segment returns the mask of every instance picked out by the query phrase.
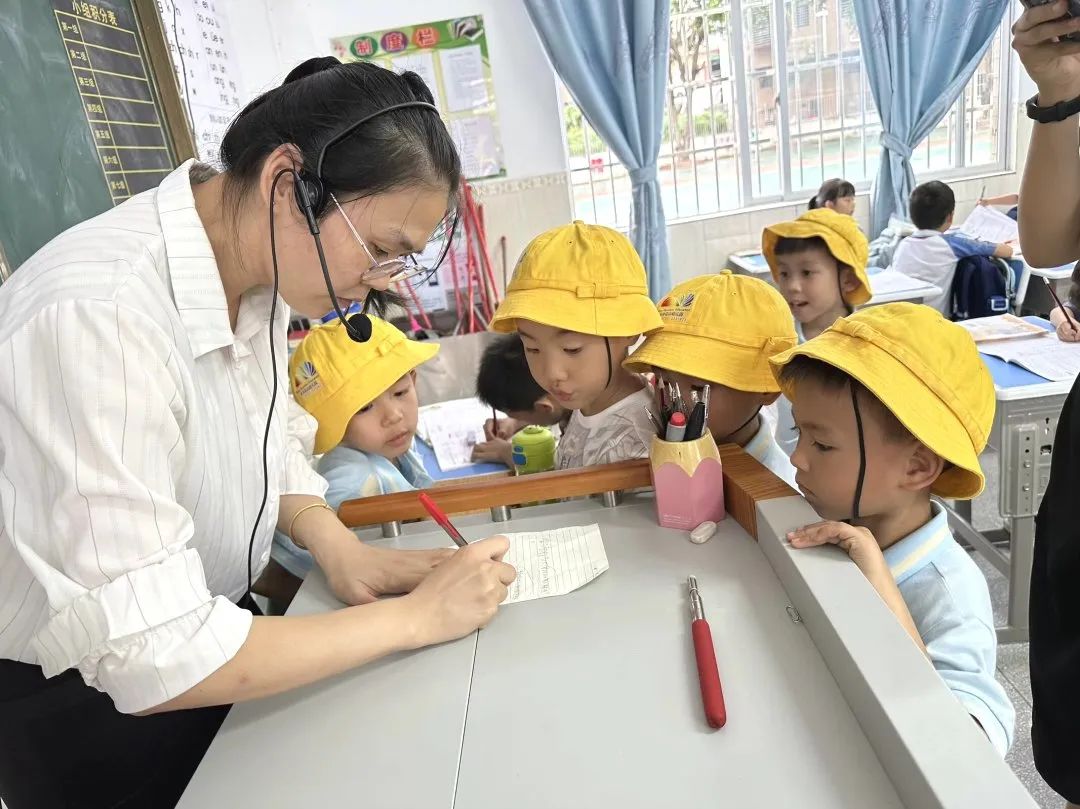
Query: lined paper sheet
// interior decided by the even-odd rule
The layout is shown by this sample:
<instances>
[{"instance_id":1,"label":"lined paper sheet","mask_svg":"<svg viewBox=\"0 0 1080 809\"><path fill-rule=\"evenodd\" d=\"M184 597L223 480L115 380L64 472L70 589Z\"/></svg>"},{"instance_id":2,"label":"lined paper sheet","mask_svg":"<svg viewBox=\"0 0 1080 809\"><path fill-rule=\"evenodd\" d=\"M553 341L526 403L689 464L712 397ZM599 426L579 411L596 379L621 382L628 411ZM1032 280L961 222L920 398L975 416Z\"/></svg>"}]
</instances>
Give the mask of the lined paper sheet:
<instances>
[{"instance_id":1,"label":"lined paper sheet","mask_svg":"<svg viewBox=\"0 0 1080 809\"><path fill-rule=\"evenodd\" d=\"M995 243L1018 242L1018 225L1016 221L1000 211L989 207L976 206L959 229L960 233L970 238Z\"/></svg>"},{"instance_id":2,"label":"lined paper sheet","mask_svg":"<svg viewBox=\"0 0 1080 809\"><path fill-rule=\"evenodd\" d=\"M517 578L509 588L509 595L503 603L508 604L570 593L591 581L608 569L609 565L598 524L576 526L540 532L505 533L510 541L510 548L504 560L517 569Z\"/></svg>"}]
</instances>

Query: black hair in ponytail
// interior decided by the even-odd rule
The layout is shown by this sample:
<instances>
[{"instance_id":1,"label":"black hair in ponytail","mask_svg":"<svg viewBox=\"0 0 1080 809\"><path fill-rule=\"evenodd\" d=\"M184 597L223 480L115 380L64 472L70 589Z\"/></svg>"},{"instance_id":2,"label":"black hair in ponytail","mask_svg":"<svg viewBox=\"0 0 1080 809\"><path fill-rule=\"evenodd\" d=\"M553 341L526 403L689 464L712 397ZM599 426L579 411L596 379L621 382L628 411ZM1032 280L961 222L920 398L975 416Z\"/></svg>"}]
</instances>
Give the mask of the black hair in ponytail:
<instances>
[{"instance_id":1,"label":"black hair in ponytail","mask_svg":"<svg viewBox=\"0 0 1080 809\"><path fill-rule=\"evenodd\" d=\"M303 166L314 172L318 155L323 145L353 122L389 106L415 101L435 103L431 92L419 75L411 71L399 74L368 62L342 63L332 56L308 59L290 71L283 84L255 98L233 119L221 143L220 158L226 174L225 196L236 214L246 193L255 184L266 158L282 144L293 144L300 152ZM447 188L449 206L455 207L462 168L457 150L440 116L422 108L404 108L375 117L326 152L321 177L327 190L343 201L375 195L387 191L416 187ZM395 296L372 293L371 304L380 315L384 303Z\"/></svg>"},{"instance_id":2,"label":"black hair in ponytail","mask_svg":"<svg viewBox=\"0 0 1080 809\"><path fill-rule=\"evenodd\" d=\"M856 191L853 184L841 178L834 178L823 183L818 192L809 202L808 209L812 210L824 207L827 202L833 202L841 198L855 196Z\"/></svg>"}]
</instances>

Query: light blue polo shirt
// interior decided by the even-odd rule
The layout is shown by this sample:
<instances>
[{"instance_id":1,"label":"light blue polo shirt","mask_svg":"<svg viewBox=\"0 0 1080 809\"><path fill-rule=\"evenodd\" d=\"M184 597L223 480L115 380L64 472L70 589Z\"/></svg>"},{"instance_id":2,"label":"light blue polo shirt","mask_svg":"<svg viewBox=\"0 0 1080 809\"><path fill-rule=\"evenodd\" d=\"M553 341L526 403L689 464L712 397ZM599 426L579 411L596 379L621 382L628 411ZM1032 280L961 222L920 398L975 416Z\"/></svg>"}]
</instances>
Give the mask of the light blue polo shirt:
<instances>
[{"instance_id":1,"label":"light blue polo shirt","mask_svg":"<svg viewBox=\"0 0 1080 809\"><path fill-rule=\"evenodd\" d=\"M415 442L404 455L393 461L379 455L367 453L342 445L336 447L320 458L317 469L327 482L326 503L336 511L345 500L431 487L433 483L416 451ZM281 532L275 532L271 553L272 558L294 575L303 578L310 570L314 561L309 552L298 547Z\"/></svg>"},{"instance_id":2,"label":"light blue polo shirt","mask_svg":"<svg viewBox=\"0 0 1080 809\"><path fill-rule=\"evenodd\" d=\"M931 502L932 518L922 527L885 550L884 556L922 639L934 668L971 716L977 720L1000 755L1004 756L1012 743L1015 724L1015 711L1003 688L995 679L997 642L988 587L983 573L952 536L946 513L939 504Z\"/></svg>"}]
</instances>

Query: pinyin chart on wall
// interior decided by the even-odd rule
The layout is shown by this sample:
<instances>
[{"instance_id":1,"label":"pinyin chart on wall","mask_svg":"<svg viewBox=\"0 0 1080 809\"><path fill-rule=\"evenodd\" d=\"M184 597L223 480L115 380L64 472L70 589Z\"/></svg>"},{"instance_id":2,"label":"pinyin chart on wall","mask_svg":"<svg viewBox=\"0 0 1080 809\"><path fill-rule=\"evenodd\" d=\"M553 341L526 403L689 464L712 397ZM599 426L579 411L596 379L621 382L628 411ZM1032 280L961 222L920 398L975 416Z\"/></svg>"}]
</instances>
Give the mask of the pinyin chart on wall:
<instances>
[{"instance_id":1,"label":"pinyin chart on wall","mask_svg":"<svg viewBox=\"0 0 1080 809\"><path fill-rule=\"evenodd\" d=\"M481 14L447 20L334 38L331 42L333 53L343 61L371 61L398 72L413 71L421 76L430 89L461 155L463 174L470 180L506 176L497 117L495 97L485 29Z\"/></svg>"},{"instance_id":2,"label":"pinyin chart on wall","mask_svg":"<svg viewBox=\"0 0 1080 809\"><path fill-rule=\"evenodd\" d=\"M234 44L226 12L226 0L158 0L157 4L180 86L180 94L188 113L200 160L218 166L220 145L228 124L240 110L240 96L238 70L233 53Z\"/></svg>"}]
</instances>

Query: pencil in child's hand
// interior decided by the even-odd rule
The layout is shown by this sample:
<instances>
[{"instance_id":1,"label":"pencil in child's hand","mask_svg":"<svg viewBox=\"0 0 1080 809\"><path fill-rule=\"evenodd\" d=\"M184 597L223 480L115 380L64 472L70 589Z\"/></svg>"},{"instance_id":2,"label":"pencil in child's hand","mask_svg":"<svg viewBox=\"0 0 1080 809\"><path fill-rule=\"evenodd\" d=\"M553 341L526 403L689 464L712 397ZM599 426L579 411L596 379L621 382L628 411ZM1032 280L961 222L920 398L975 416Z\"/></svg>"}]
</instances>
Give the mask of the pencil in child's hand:
<instances>
[{"instance_id":1,"label":"pencil in child's hand","mask_svg":"<svg viewBox=\"0 0 1080 809\"><path fill-rule=\"evenodd\" d=\"M1063 304L1056 292L1050 279L1045 277L1043 279L1047 287L1057 306L1059 307L1074 330L1078 330L1077 324L1070 315L1068 310Z\"/></svg>"},{"instance_id":2,"label":"pencil in child's hand","mask_svg":"<svg viewBox=\"0 0 1080 809\"><path fill-rule=\"evenodd\" d=\"M496 408L492 405L492 430L493 438L499 438L498 429L497 413Z\"/></svg>"}]
</instances>

